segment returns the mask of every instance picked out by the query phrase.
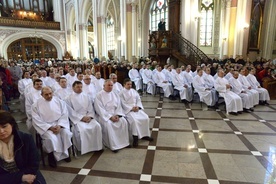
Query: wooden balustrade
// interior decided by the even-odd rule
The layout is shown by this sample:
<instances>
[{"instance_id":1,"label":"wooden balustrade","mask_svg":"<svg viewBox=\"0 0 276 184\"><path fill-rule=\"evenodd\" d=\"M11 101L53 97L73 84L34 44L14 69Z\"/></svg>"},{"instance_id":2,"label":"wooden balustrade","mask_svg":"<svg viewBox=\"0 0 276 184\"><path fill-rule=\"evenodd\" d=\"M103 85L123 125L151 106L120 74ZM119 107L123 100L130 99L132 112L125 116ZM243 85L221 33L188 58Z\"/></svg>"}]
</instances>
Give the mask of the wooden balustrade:
<instances>
[{"instance_id":1,"label":"wooden balustrade","mask_svg":"<svg viewBox=\"0 0 276 184\"><path fill-rule=\"evenodd\" d=\"M45 29L60 30L60 24L59 22L43 21L32 20L22 19L17 19L5 17L0 17L0 25L3 26L17 27L34 28Z\"/></svg>"}]
</instances>

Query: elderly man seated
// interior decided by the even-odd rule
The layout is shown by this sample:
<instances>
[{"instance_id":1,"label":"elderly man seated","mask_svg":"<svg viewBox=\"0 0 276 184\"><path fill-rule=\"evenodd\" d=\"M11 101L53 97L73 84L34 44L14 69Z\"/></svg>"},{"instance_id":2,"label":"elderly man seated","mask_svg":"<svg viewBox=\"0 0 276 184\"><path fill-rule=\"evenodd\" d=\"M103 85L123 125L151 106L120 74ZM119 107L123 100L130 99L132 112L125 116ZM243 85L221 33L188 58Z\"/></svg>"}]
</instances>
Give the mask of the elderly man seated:
<instances>
[{"instance_id":1,"label":"elderly man seated","mask_svg":"<svg viewBox=\"0 0 276 184\"><path fill-rule=\"evenodd\" d=\"M97 95L94 101L94 107L97 114L97 121L101 124L102 128L103 138L103 144L109 148L114 152L118 152L118 150L129 146L129 142L128 125L126 119L124 118L125 114L123 112L119 95L113 91L113 82L109 79L104 82L104 88Z\"/></svg>"},{"instance_id":2,"label":"elderly man seated","mask_svg":"<svg viewBox=\"0 0 276 184\"><path fill-rule=\"evenodd\" d=\"M32 122L35 129L40 135L42 139L43 145L44 150L48 153L48 159L50 167L57 167L57 162L63 159L67 162L70 162L71 160L68 150L72 144L71 142L72 134L70 131L69 126L68 111L65 102L53 96L53 93L50 87L42 87L41 94L43 98L39 98L32 106Z\"/></svg>"}]
</instances>

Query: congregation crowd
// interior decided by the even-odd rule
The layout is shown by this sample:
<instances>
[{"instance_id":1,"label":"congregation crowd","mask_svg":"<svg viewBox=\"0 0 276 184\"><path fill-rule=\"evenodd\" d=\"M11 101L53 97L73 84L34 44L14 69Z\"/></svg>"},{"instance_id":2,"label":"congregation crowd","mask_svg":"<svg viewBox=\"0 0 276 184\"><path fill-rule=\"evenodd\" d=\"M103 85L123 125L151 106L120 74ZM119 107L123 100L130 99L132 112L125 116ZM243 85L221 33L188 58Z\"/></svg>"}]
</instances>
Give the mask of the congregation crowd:
<instances>
[{"instance_id":1,"label":"congregation crowd","mask_svg":"<svg viewBox=\"0 0 276 184\"><path fill-rule=\"evenodd\" d=\"M6 101L20 97L20 111L26 114L27 118L26 122L29 132L34 136L39 135L42 140L43 150L48 153L48 162L51 167L57 167L57 161L63 160L70 162L70 149L72 145L76 148L81 155L95 151L101 151L104 145L115 153L121 149L132 146L137 147L140 138L151 142L148 115L144 112L140 96L142 92L154 95L158 92L163 93L165 98L175 100L178 96L183 103L190 103L194 101L197 94L201 103L205 103L210 108L218 108L218 99L223 97L227 113L234 115L254 111L255 105L266 105L270 99L268 91L261 86L265 77L275 81L275 61L263 61L247 62L241 59L227 59L218 61L214 59L211 63L202 63L193 71L190 65L175 68L174 65L159 65L156 61L146 60L132 64L115 62L100 62L96 64L86 63L72 65L56 62L41 64L26 64L15 61L1 61L0 66L1 108L9 112ZM101 67L106 66L110 68L107 79L102 78L102 70L95 70L96 66ZM123 85L117 81L119 72L126 73Z\"/></svg>"}]
</instances>

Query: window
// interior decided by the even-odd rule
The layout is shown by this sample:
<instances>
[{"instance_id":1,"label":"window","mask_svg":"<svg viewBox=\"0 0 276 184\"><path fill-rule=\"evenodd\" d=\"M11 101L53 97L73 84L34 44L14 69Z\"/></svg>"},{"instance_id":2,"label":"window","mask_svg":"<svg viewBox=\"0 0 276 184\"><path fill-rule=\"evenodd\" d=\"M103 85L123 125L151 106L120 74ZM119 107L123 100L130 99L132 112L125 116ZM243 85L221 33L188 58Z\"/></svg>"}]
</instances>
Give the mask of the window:
<instances>
[{"instance_id":1,"label":"window","mask_svg":"<svg viewBox=\"0 0 276 184\"><path fill-rule=\"evenodd\" d=\"M54 45L46 40L40 39L39 40L27 38L23 38L23 39L18 40L10 44L7 51L9 60L10 59L17 59L15 60L22 59L27 60L37 58L57 58L57 51Z\"/></svg>"},{"instance_id":2,"label":"window","mask_svg":"<svg viewBox=\"0 0 276 184\"><path fill-rule=\"evenodd\" d=\"M201 6L201 10L200 29L200 46L203 46L207 47L208 46L212 46L212 40L213 28L213 24L214 4L213 0L202 0Z\"/></svg>"},{"instance_id":3,"label":"window","mask_svg":"<svg viewBox=\"0 0 276 184\"><path fill-rule=\"evenodd\" d=\"M106 21L106 30L107 38L106 36L107 40L107 49L108 51L115 50L115 35L114 26L114 22L113 18L109 15L108 14Z\"/></svg>"},{"instance_id":4,"label":"window","mask_svg":"<svg viewBox=\"0 0 276 184\"><path fill-rule=\"evenodd\" d=\"M151 31L157 31L158 29L158 24L161 20L163 18L166 23L166 30L168 30L168 0L155 0L151 9L151 13L150 11L151 17L150 15L151 19Z\"/></svg>"}]
</instances>

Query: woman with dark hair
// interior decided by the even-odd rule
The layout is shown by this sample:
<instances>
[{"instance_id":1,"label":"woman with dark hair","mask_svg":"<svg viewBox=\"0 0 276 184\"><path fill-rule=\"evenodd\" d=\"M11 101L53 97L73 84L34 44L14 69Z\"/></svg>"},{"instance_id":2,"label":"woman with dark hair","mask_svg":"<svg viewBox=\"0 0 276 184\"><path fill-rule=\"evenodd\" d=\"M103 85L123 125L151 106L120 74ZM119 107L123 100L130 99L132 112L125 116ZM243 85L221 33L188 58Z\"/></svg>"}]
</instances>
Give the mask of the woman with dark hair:
<instances>
[{"instance_id":1,"label":"woman with dark hair","mask_svg":"<svg viewBox=\"0 0 276 184\"><path fill-rule=\"evenodd\" d=\"M23 183L34 184L46 184L46 182L39 170L39 158L37 150L33 139L31 135L19 131L15 120L11 114L7 112L0 112L0 183L11 184L19 184Z\"/></svg>"}]
</instances>

